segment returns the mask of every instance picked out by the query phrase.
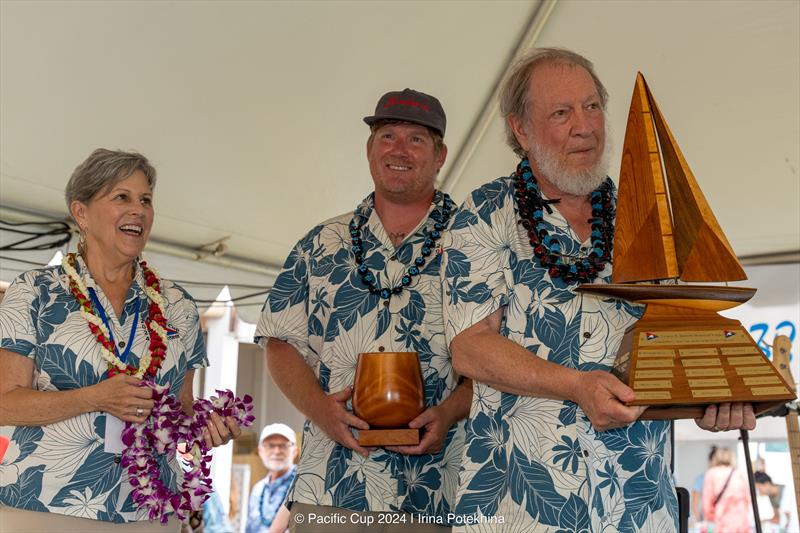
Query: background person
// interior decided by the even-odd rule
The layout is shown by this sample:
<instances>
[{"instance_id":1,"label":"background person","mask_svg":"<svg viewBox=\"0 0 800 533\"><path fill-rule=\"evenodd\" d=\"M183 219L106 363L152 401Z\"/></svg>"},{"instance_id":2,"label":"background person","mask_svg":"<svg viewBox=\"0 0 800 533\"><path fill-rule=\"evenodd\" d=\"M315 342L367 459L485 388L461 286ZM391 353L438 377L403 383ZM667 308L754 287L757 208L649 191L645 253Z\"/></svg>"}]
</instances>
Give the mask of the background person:
<instances>
[{"instance_id":1,"label":"background person","mask_svg":"<svg viewBox=\"0 0 800 533\"><path fill-rule=\"evenodd\" d=\"M784 490L784 486L774 484L771 477L763 471L754 471L754 478L757 495L757 500L760 519L762 523L762 531L768 533L776 533L782 531L781 522L781 506ZM788 522L789 514L790 513L786 512L786 522Z\"/></svg>"},{"instance_id":2,"label":"background person","mask_svg":"<svg viewBox=\"0 0 800 533\"><path fill-rule=\"evenodd\" d=\"M254 485L250 495L246 528L246 533L267 533L286 497L287 492L295 477L296 469L294 462L298 452L295 433L288 425L277 423L264 426L259 439L258 454L267 470L267 475Z\"/></svg>"},{"instance_id":3,"label":"background person","mask_svg":"<svg viewBox=\"0 0 800 533\"><path fill-rule=\"evenodd\" d=\"M145 157L136 153L98 149L76 168L66 187L66 203L82 234L77 255L66 255L65 264L26 271L11 283L0 306L0 425L12 426L11 445L0 469L0 524L9 531L106 532L111 529L123 531L176 531L180 528L174 519L166 526L146 521L146 516L130 499L131 488L120 462L122 422L144 423L154 405L151 388L143 387L137 373L168 387L189 413L193 399L192 380L195 369L208 365L195 302L182 288L150 271L140 260L154 220L153 200L156 172ZM203 435L209 445L219 446L242 433L235 421L213 414ZM160 475L174 492L181 467L160 458ZM166 346L160 349L154 341L159 327L166 331ZM109 335L97 335L98 324L105 324ZM112 366L121 372L108 378ZM81 311L81 302L87 302L89 310ZM157 354L163 348L163 361Z\"/></svg>"},{"instance_id":4,"label":"background person","mask_svg":"<svg viewBox=\"0 0 800 533\"><path fill-rule=\"evenodd\" d=\"M712 467L705 473L703 492L703 512L709 531L729 533L749 533L751 529L751 523L752 509L748 481L745 474L735 469L735 458L730 448L721 447L716 450L712 460Z\"/></svg>"}]
</instances>

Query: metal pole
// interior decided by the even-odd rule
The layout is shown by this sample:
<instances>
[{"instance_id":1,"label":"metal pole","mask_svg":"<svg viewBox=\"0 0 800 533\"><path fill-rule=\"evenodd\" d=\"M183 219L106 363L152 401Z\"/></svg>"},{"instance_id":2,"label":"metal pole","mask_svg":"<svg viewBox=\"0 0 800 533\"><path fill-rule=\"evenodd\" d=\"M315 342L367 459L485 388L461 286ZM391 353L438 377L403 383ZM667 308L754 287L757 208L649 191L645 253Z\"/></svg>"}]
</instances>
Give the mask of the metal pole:
<instances>
[{"instance_id":1,"label":"metal pole","mask_svg":"<svg viewBox=\"0 0 800 533\"><path fill-rule=\"evenodd\" d=\"M750 493L755 523L755 529L756 533L762 533L761 524L756 497L755 481L750 457L749 444L749 435L747 430L741 429L740 434L744 449L747 473L748 477Z\"/></svg>"}]
</instances>

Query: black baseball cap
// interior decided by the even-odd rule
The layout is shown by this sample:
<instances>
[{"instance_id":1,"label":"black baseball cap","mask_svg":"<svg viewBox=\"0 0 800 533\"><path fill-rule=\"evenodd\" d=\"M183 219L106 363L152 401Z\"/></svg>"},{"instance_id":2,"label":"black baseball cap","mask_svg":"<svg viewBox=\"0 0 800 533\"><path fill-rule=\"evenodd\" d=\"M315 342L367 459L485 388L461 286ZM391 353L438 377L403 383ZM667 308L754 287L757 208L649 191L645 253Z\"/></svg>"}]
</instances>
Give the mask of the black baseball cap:
<instances>
[{"instance_id":1,"label":"black baseball cap","mask_svg":"<svg viewBox=\"0 0 800 533\"><path fill-rule=\"evenodd\" d=\"M378 102L374 115L365 117L364 122L370 126L376 122L384 120L394 120L423 125L436 131L444 138L446 126L446 118L445 113L438 99L424 93L407 88L402 91L389 92L382 96Z\"/></svg>"}]
</instances>

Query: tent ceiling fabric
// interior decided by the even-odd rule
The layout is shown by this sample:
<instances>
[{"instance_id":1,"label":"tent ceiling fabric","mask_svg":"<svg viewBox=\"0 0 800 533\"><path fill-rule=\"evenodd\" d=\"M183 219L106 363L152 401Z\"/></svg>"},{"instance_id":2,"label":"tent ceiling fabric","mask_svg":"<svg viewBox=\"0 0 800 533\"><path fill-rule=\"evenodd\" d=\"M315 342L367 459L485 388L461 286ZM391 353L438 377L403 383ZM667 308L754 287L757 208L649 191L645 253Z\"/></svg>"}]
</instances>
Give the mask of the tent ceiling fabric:
<instances>
[{"instance_id":1,"label":"tent ceiling fabric","mask_svg":"<svg viewBox=\"0 0 800 533\"><path fill-rule=\"evenodd\" d=\"M0 2L0 204L66 216L62 190L72 169L96 146L138 150L147 155L159 171L153 237L194 248L227 237L228 254L279 266L297 239L315 223L353 208L372 188L364 152L368 130L360 118L372 113L378 95L408 86L439 96L448 114L447 142L453 161L539 3L514 1L346 2L38 2ZM744 255L800 249L800 182L797 175L800 161L800 3L795 1L599 2L561 0L556 4L535 44L571 48L592 58L611 95L608 116L615 143L609 174L616 178L627 108L637 69L647 77L663 112L737 254ZM514 157L503 143L502 123L495 118L451 192L458 202L475 186L513 169ZM169 278L217 283L272 284L271 277L150 253L151 262ZM186 287L200 299L213 299L219 289Z\"/></svg>"}]
</instances>

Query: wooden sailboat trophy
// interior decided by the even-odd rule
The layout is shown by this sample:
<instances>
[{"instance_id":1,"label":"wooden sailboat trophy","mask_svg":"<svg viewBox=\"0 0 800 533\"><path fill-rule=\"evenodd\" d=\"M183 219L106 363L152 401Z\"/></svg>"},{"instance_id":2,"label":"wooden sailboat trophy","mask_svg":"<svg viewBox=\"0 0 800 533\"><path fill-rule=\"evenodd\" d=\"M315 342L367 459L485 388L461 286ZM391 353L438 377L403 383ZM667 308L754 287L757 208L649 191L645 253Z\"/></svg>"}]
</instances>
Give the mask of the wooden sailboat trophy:
<instances>
[{"instance_id":1,"label":"wooden sailboat trophy","mask_svg":"<svg viewBox=\"0 0 800 533\"><path fill-rule=\"evenodd\" d=\"M646 304L645 314L626 334L620 346L614 372L636 392L636 399L629 405L649 405L642 418L655 419L697 418L702 416L706 405L727 402L751 402L758 413L795 398L792 389L764 355L739 321L719 316L718 312L746 302L754 295L756 289L708 285L681 285L676 282L726 282L746 279L745 273L703 195L644 79L640 72L637 77L629 112L622 156L614 245L612 283L581 285L578 290Z\"/></svg>"}]
</instances>

